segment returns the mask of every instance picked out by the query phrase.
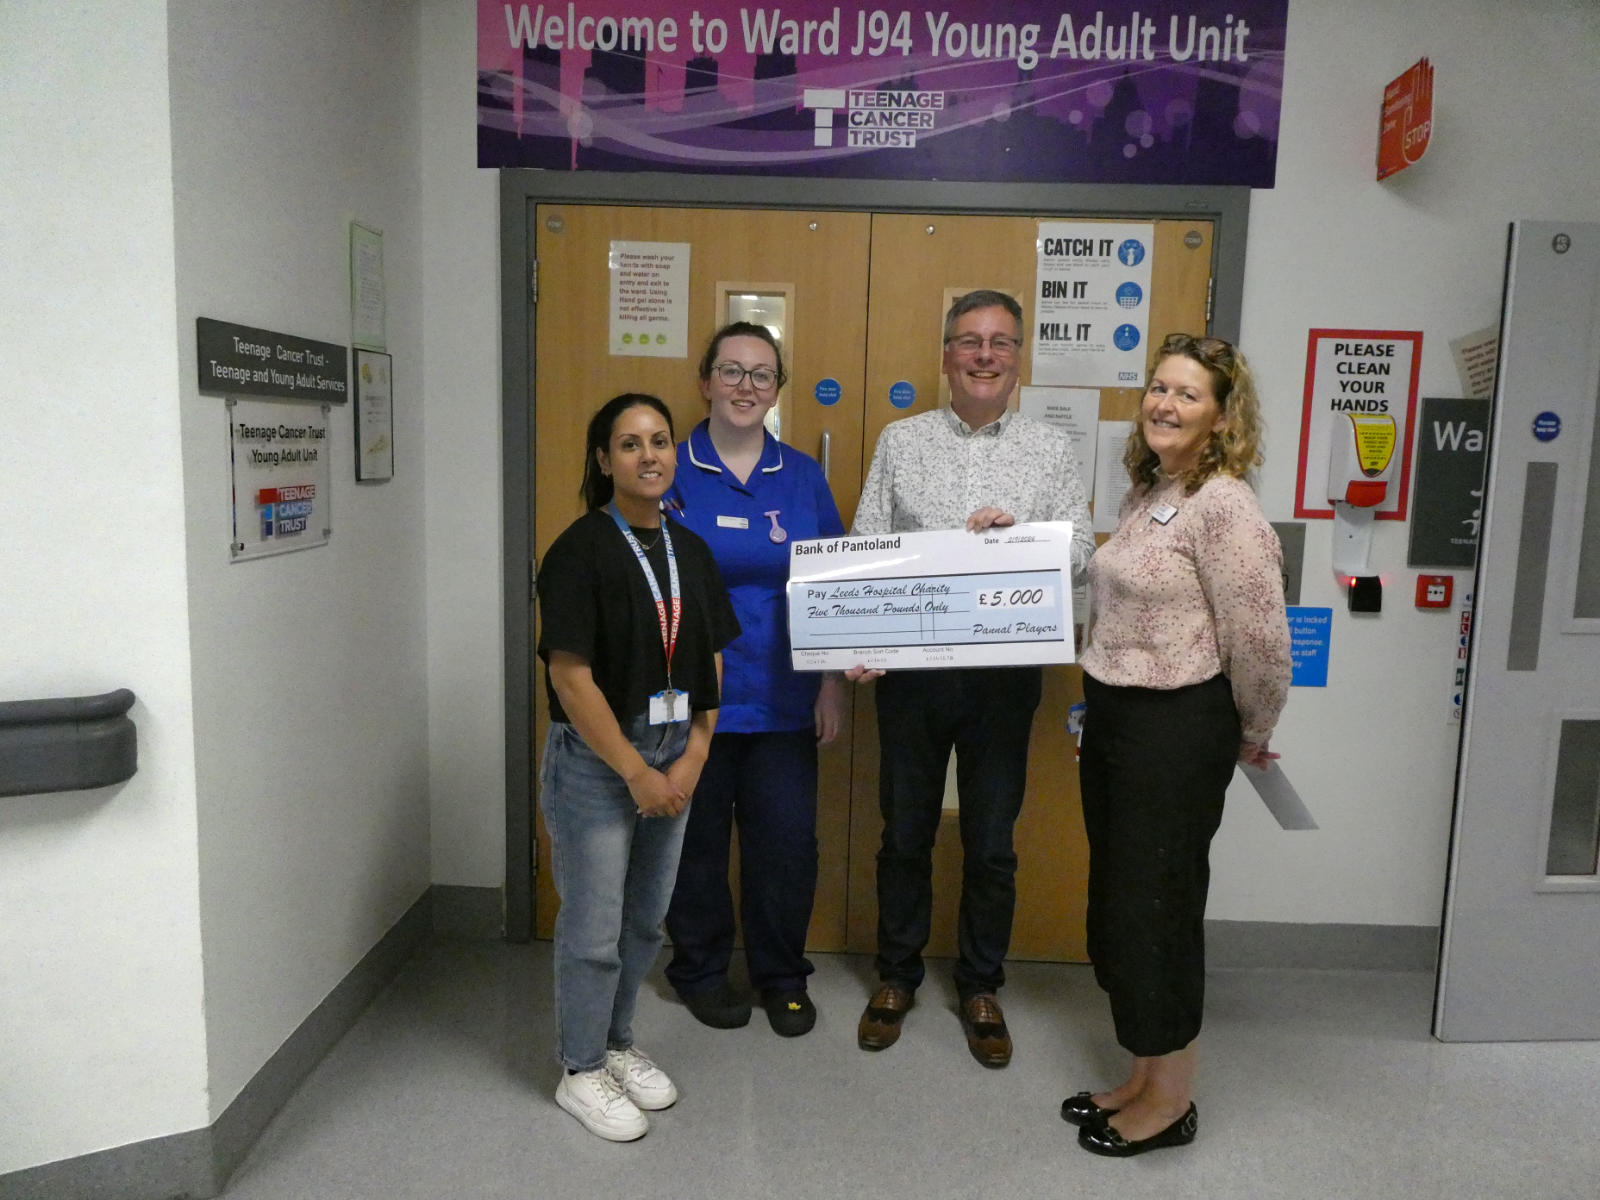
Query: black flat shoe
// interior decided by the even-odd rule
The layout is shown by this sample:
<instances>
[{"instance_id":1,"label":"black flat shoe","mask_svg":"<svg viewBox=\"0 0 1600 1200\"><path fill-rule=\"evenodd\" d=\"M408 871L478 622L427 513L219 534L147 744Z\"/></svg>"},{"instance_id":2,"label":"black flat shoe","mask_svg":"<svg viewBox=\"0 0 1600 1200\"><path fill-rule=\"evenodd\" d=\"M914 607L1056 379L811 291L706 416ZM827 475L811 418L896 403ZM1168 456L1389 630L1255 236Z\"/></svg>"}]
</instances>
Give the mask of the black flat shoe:
<instances>
[{"instance_id":1,"label":"black flat shoe","mask_svg":"<svg viewBox=\"0 0 1600 1200\"><path fill-rule=\"evenodd\" d=\"M682 1001L696 1019L709 1027L719 1029L731 1029L743 1027L749 1022L753 1007L747 997L738 992L724 979L709 990L679 994Z\"/></svg>"},{"instance_id":2,"label":"black flat shoe","mask_svg":"<svg viewBox=\"0 0 1600 1200\"><path fill-rule=\"evenodd\" d=\"M1092 1100L1092 1091L1081 1091L1065 1099L1061 1105L1061 1118L1069 1123L1080 1127L1100 1122L1117 1112L1118 1109L1101 1107Z\"/></svg>"},{"instance_id":3,"label":"black flat shoe","mask_svg":"<svg viewBox=\"0 0 1600 1200\"><path fill-rule=\"evenodd\" d=\"M1078 1138L1081 1147L1098 1155L1122 1158L1130 1157L1155 1149L1187 1145L1194 1140L1198 1124L1197 1108L1192 1102L1188 1110L1183 1116L1163 1130L1145 1139L1129 1141L1104 1121L1080 1128Z\"/></svg>"}]
</instances>

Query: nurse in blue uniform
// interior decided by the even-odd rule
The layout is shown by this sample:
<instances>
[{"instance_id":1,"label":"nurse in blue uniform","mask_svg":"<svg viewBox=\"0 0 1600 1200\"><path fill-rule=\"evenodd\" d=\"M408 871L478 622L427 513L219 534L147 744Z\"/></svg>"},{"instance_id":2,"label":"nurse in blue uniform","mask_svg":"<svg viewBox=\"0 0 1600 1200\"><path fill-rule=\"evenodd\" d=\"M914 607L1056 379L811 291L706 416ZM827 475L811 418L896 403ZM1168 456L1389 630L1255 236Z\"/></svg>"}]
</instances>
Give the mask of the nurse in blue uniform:
<instances>
[{"instance_id":1,"label":"nurse in blue uniform","mask_svg":"<svg viewBox=\"0 0 1600 1200\"><path fill-rule=\"evenodd\" d=\"M844 529L824 475L815 460L773 438L763 426L785 380L779 346L765 326L739 321L717 331L699 365L700 388L710 412L679 447L677 480L665 501L668 512L708 542L728 590L743 634L725 648L721 711L708 758L693 796L676 885L665 924L675 951L665 975L696 1018L717 1029L743 1026L752 1014L749 996L728 981L736 925L728 875L731 836L737 824L740 852L741 914L749 978L777 1034L799 1037L814 1027L816 1012L805 987L812 968L804 953L817 881L817 747L837 736L843 687L838 677L791 671L785 596L791 540L842 535Z\"/></svg>"}]
</instances>

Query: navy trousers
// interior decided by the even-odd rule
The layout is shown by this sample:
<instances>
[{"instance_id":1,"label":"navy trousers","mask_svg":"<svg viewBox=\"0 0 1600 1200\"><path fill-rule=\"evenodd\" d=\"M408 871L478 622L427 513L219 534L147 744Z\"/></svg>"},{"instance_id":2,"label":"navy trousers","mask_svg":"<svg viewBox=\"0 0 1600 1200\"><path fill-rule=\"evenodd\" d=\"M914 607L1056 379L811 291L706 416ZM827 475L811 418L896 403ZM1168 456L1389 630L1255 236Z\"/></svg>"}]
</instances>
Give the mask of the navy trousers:
<instances>
[{"instance_id":1,"label":"navy trousers","mask_svg":"<svg viewBox=\"0 0 1600 1200\"><path fill-rule=\"evenodd\" d=\"M1009 947L1016 897L1013 828L1023 803L1031 722L1041 696L1042 672L1038 667L892 671L875 684L880 744L880 807L885 827L877 858L878 932L877 971L881 979L915 989L925 976L923 953L930 933L932 900L932 851L940 820L949 755L955 751L963 861L955 983L961 997L998 989L1004 982L1003 962Z\"/></svg>"},{"instance_id":2,"label":"navy trousers","mask_svg":"<svg viewBox=\"0 0 1600 1200\"><path fill-rule=\"evenodd\" d=\"M1226 790L1237 760L1241 729L1229 682L1222 676L1183 689L1157 690L1107 685L1084 675L1086 707L1080 766L1082 800L1090 853L1087 927L1088 949L1098 983L1109 995L1118 1042L1136 1056L1155 1057L1183 1049L1200 1033L1204 994L1204 917L1209 881L1209 846L1221 820Z\"/></svg>"},{"instance_id":3,"label":"navy trousers","mask_svg":"<svg viewBox=\"0 0 1600 1200\"><path fill-rule=\"evenodd\" d=\"M714 734L709 755L692 799L676 884L665 924L675 950L665 975L680 994L711 990L726 978L734 949L735 919L728 874L731 835L736 824L740 851L740 916L751 985L761 992L801 989L813 968L804 953L817 882L817 756L814 733L810 728L795 731Z\"/></svg>"}]
</instances>

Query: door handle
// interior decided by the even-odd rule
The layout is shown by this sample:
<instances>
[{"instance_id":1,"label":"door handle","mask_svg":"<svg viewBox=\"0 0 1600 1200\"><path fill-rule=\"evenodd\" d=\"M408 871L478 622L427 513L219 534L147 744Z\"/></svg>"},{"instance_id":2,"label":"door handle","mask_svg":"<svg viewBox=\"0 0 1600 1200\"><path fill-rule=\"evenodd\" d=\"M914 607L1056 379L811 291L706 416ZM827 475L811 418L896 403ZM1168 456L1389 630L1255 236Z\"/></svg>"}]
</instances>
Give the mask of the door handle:
<instances>
[{"instance_id":1,"label":"door handle","mask_svg":"<svg viewBox=\"0 0 1600 1200\"><path fill-rule=\"evenodd\" d=\"M819 462L825 480L829 475L831 452L831 433L825 430L821 435L819 453Z\"/></svg>"}]
</instances>

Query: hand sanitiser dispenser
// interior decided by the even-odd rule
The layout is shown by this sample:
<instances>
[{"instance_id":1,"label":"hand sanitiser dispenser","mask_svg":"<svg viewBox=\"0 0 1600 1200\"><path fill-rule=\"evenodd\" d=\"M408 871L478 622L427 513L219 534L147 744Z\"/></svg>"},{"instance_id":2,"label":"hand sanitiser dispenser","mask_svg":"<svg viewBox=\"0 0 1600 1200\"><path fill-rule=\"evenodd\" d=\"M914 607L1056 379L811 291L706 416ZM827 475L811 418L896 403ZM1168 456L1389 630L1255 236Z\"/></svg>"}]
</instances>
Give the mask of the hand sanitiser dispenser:
<instances>
[{"instance_id":1,"label":"hand sanitiser dispenser","mask_svg":"<svg viewBox=\"0 0 1600 1200\"><path fill-rule=\"evenodd\" d=\"M1397 421L1390 415L1343 413L1333 415L1327 493L1334 512L1333 566L1347 581L1350 611L1371 612L1381 611L1381 585L1368 564L1374 509L1386 499L1392 476L1398 437Z\"/></svg>"},{"instance_id":2,"label":"hand sanitiser dispenser","mask_svg":"<svg viewBox=\"0 0 1600 1200\"><path fill-rule=\"evenodd\" d=\"M1333 416L1327 496L1334 505L1344 504L1353 508L1370 509L1384 502L1392 476L1397 440L1397 424L1392 415L1341 413Z\"/></svg>"}]
</instances>

